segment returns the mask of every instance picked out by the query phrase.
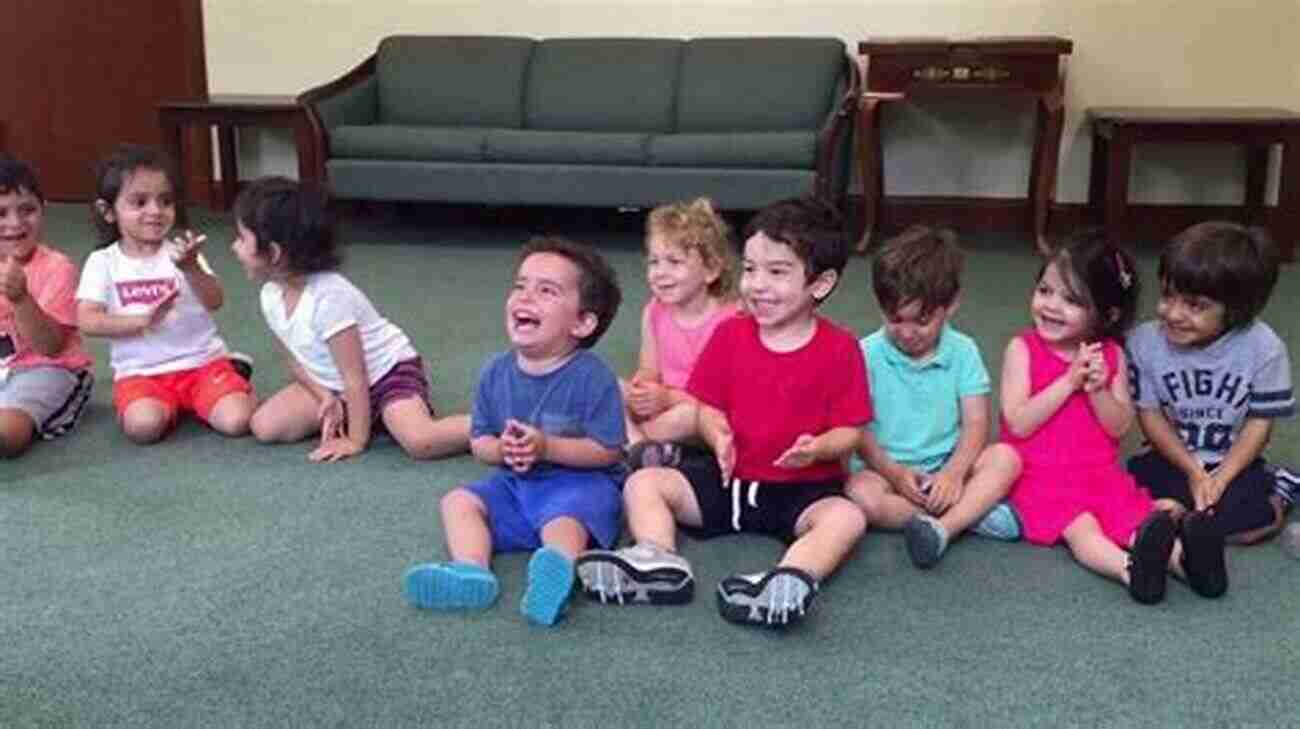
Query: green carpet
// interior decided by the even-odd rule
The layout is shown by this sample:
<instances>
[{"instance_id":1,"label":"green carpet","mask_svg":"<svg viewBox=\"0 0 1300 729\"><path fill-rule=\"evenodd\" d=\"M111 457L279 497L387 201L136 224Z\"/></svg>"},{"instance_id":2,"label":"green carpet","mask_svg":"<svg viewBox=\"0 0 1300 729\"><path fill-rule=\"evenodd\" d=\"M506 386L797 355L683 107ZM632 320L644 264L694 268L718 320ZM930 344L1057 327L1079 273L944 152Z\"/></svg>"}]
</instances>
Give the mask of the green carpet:
<instances>
[{"instance_id":1,"label":"green carpet","mask_svg":"<svg viewBox=\"0 0 1300 729\"><path fill-rule=\"evenodd\" d=\"M810 621L786 635L740 628L718 618L712 590L725 574L767 567L781 551L778 542L750 535L682 544L701 584L694 604L673 608L606 608L578 599L558 629L531 628L518 615L526 554L500 556L494 564L503 585L499 603L484 614L440 615L409 609L400 596L400 575L410 563L442 554L439 495L485 471L469 457L434 463L413 463L388 439L355 460L330 466L307 463L308 444L272 447L222 438L190 423L158 447L129 444L113 423L106 345L97 339L98 383L92 409L75 434L0 466L0 727L659 727L782 727L1277 726L1293 724L1300 681L1300 567L1274 544L1230 550L1231 590L1221 601L1205 601L1177 583L1156 608L1133 604L1121 587L1076 567L1067 552L966 538L930 573L913 570L897 534L871 532L845 567L825 585ZM636 362L639 309L645 301L638 218L630 215L429 210L364 216L346 226L347 274L416 341L434 373L434 402L442 412L465 411L479 365L504 346L503 303L518 246L530 232L556 231L603 247L623 278L625 307L597 350L623 373ZM996 380L1005 341L1025 323L1036 258L1016 235L970 238L964 301L956 323L979 341ZM229 219L198 210L193 223L209 235L208 256L227 287L220 323L228 344L257 358L256 387L267 395L286 381L248 282L229 251ZM860 333L879 326L862 259L854 259L825 312ZM84 207L52 205L49 235L80 262L93 246ZM1296 269L1287 269L1265 317L1288 342L1298 342ZM1300 458L1295 424L1279 426L1269 453L1286 461ZM1148 250L1140 260L1149 290L1155 262Z\"/></svg>"}]
</instances>

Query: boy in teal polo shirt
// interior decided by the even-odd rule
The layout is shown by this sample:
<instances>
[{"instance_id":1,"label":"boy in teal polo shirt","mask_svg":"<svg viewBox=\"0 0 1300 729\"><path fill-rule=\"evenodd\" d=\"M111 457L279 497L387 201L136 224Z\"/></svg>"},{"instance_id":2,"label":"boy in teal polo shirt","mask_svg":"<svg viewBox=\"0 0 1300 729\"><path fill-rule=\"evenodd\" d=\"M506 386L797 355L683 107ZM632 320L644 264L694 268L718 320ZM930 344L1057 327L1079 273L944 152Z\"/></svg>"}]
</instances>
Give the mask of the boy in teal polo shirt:
<instances>
[{"instance_id":1,"label":"boy in teal polo shirt","mask_svg":"<svg viewBox=\"0 0 1300 729\"><path fill-rule=\"evenodd\" d=\"M858 454L867 465L846 484L846 493L862 508L870 525L903 530L909 555L918 568L929 568L938 562L950 542L969 527L986 536L1013 541L1020 537L1019 519L1003 500L1019 474L1020 462L1013 449L1001 444L986 446L991 422L990 379L975 341L947 323L958 308L962 255L952 231L915 226L884 245L874 259L871 283L886 325L861 341L869 377L875 419L864 431Z\"/></svg>"}]
</instances>

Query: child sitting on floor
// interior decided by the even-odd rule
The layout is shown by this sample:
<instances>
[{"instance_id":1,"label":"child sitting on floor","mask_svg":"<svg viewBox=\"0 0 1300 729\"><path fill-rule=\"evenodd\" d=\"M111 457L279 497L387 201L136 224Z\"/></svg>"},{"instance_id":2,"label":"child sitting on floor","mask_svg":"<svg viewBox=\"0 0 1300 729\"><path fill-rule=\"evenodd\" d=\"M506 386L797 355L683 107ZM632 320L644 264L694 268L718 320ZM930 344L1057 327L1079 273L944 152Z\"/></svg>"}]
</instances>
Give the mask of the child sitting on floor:
<instances>
[{"instance_id":1,"label":"child sitting on floor","mask_svg":"<svg viewBox=\"0 0 1300 729\"><path fill-rule=\"evenodd\" d=\"M626 439L623 404L616 375L591 349L613 321L622 297L614 271L597 251L561 238L535 238L524 247L505 309L505 327L512 349L491 358L480 373L472 408L472 450L477 460L498 467L482 480L453 489L441 499L441 514L450 561L414 565L404 575L405 598L416 607L435 609L486 608L495 601L500 587L489 567L493 553L532 550L521 611L533 623L552 625L561 618L574 582L574 558L592 542L608 548L617 540L621 527L622 448Z\"/></svg>"},{"instance_id":2,"label":"child sitting on floor","mask_svg":"<svg viewBox=\"0 0 1300 729\"><path fill-rule=\"evenodd\" d=\"M845 490L863 508L869 525L903 530L909 555L916 566L929 569L939 561L949 543L969 527L980 534L1011 541L1019 538L1020 526L1011 508L1002 502L1019 472L1018 459L1006 444L987 445L990 426L990 379L975 341L948 324L959 307L962 254L952 231L916 226L887 242L874 257L871 282L885 325L860 341L868 371L875 417L864 433L859 453L869 468L854 475Z\"/></svg>"},{"instance_id":3,"label":"child sitting on floor","mask_svg":"<svg viewBox=\"0 0 1300 729\"><path fill-rule=\"evenodd\" d=\"M739 311L734 292L737 264L729 227L707 198L656 207L647 218L647 281L652 295L642 314L639 368L623 388L628 416L629 460L631 467L669 465L680 458L680 441L696 434L697 407L684 389L693 366L718 324Z\"/></svg>"}]
</instances>

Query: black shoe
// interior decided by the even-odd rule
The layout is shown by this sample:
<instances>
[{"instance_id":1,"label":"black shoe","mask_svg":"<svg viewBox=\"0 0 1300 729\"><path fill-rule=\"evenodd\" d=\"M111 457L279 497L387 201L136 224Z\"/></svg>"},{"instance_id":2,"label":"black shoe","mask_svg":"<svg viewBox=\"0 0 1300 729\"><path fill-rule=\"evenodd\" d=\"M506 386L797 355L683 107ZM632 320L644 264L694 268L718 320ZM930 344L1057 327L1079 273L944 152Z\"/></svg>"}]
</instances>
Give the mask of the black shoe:
<instances>
[{"instance_id":1,"label":"black shoe","mask_svg":"<svg viewBox=\"0 0 1300 729\"><path fill-rule=\"evenodd\" d=\"M787 567L778 567L768 572L752 575L734 575L725 579L719 584L717 602L720 615L729 622L779 628L784 628L799 622L805 617L818 590L817 582L811 575L799 569Z\"/></svg>"},{"instance_id":2,"label":"black shoe","mask_svg":"<svg viewBox=\"0 0 1300 729\"><path fill-rule=\"evenodd\" d=\"M672 468L681 464L683 455L682 448L679 444L665 441L644 440L637 443L629 448L626 455L626 463L629 473L644 468L663 467Z\"/></svg>"},{"instance_id":3,"label":"black shoe","mask_svg":"<svg viewBox=\"0 0 1300 729\"><path fill-rule=\"evenodd\" d=\"M1225 539L1220 529L1211 522L1211 518L1203 512L1193 512L1184 517L1182 525L1182 542L1183 552L1181 562L1189 587L1199 595L1209 598L1221 597L1227 590L1228 582L1224 557Z\"/></svg>"},{"instance_id":4,"label":"black shoe","mask_svg":"<svg viewBox=\"0 0 1300 729\"><path fill-rule=\"evenodd\" d=\"M247 381L251 381L251 376L253 372L253 359L250 355L240 352L233 352L227 356L233 368L241 377Z\"/></svg>"},{"instance_id":5,"label":"black shoe","mask_svg":"<svg viewBox=\"0 0 1300 729\"><path fill-rule=\"evenodd\" d=\"M1169 514L1162 510L1155 510L1139 525L1130 553L1128 565L1129 592L1133 599L1142 604L1156 604L1165 597L1168 564L1175 540L1175 525Z\"/></svg>"}]
</instances>

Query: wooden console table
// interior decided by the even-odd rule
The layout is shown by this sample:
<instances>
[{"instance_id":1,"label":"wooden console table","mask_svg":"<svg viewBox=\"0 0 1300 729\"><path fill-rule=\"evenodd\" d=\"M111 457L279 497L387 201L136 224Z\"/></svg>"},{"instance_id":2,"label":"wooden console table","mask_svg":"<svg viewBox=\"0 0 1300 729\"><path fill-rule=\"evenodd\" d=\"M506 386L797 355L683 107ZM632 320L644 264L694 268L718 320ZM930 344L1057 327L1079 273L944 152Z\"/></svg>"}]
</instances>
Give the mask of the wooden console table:
<instances>
[{"instance_id":1,"label":"wooden console table","mask_svg":"<svg viewBox=\"0 0 1300 729\"><path fill-rule=\"evenodd\" d=\"M293 96L267 95L210 95L203 98L162 101L158 107L160 129L163 146L180 167L181 177L185 179L186 158L184 154L182 128L191 124L217 127L221 180L221 198L213 207L224 211L233 203L238 187L237 151L234 130L238 126L290 128L294 132L300 180L309 180L315 178L314 138L305 111Z\"/></svg>"},{"instance_id":2,"label":"wooden console table","mask_svg":"<svg viewBox=\"0 0 1300 729\"><path fill-rule=\"evenodd\" d=\"M1126 242L1133 233L1128 208L1128 190L1133 147L1140 143L1210 143L1242 145L1246 147L1245 192L1244 208L1247 222L1263 225L1270 146L1274 144L1282 145L1278 202L1273 217L1273 236L1285 261L1295 260L1294 248L1300 233L1300 114L1285 109L1241 107L1103 107L1087 109L1087 116L1092 128L1092 150L1089 187L1089 205L1094 211L1101 207L1103 225L1112 240Z\"/></svg>"},{"instance_id":3,"label":"wooden console table","mask_svg":"<svg viewBox=\"0 0 1300 729\"><path fill-rule=\"evenodd\" d=\"M965 94L1027 96L1035 100L1037 116L1028 190L1031 211L1030 230L1038 250L1045 250L1048 210L1054 196L1064 115L1064 96L1061 57L1072 52L1072 40L1052 36L957 39L937 38L872 38L859 43L858 49L867 61L865 92L859 107L856 143L864 196L864 232L857 249L865 252L878 225L884 193L880 119L883 102L930 96L957 96Z\"/></svg>"}]
</instances>

